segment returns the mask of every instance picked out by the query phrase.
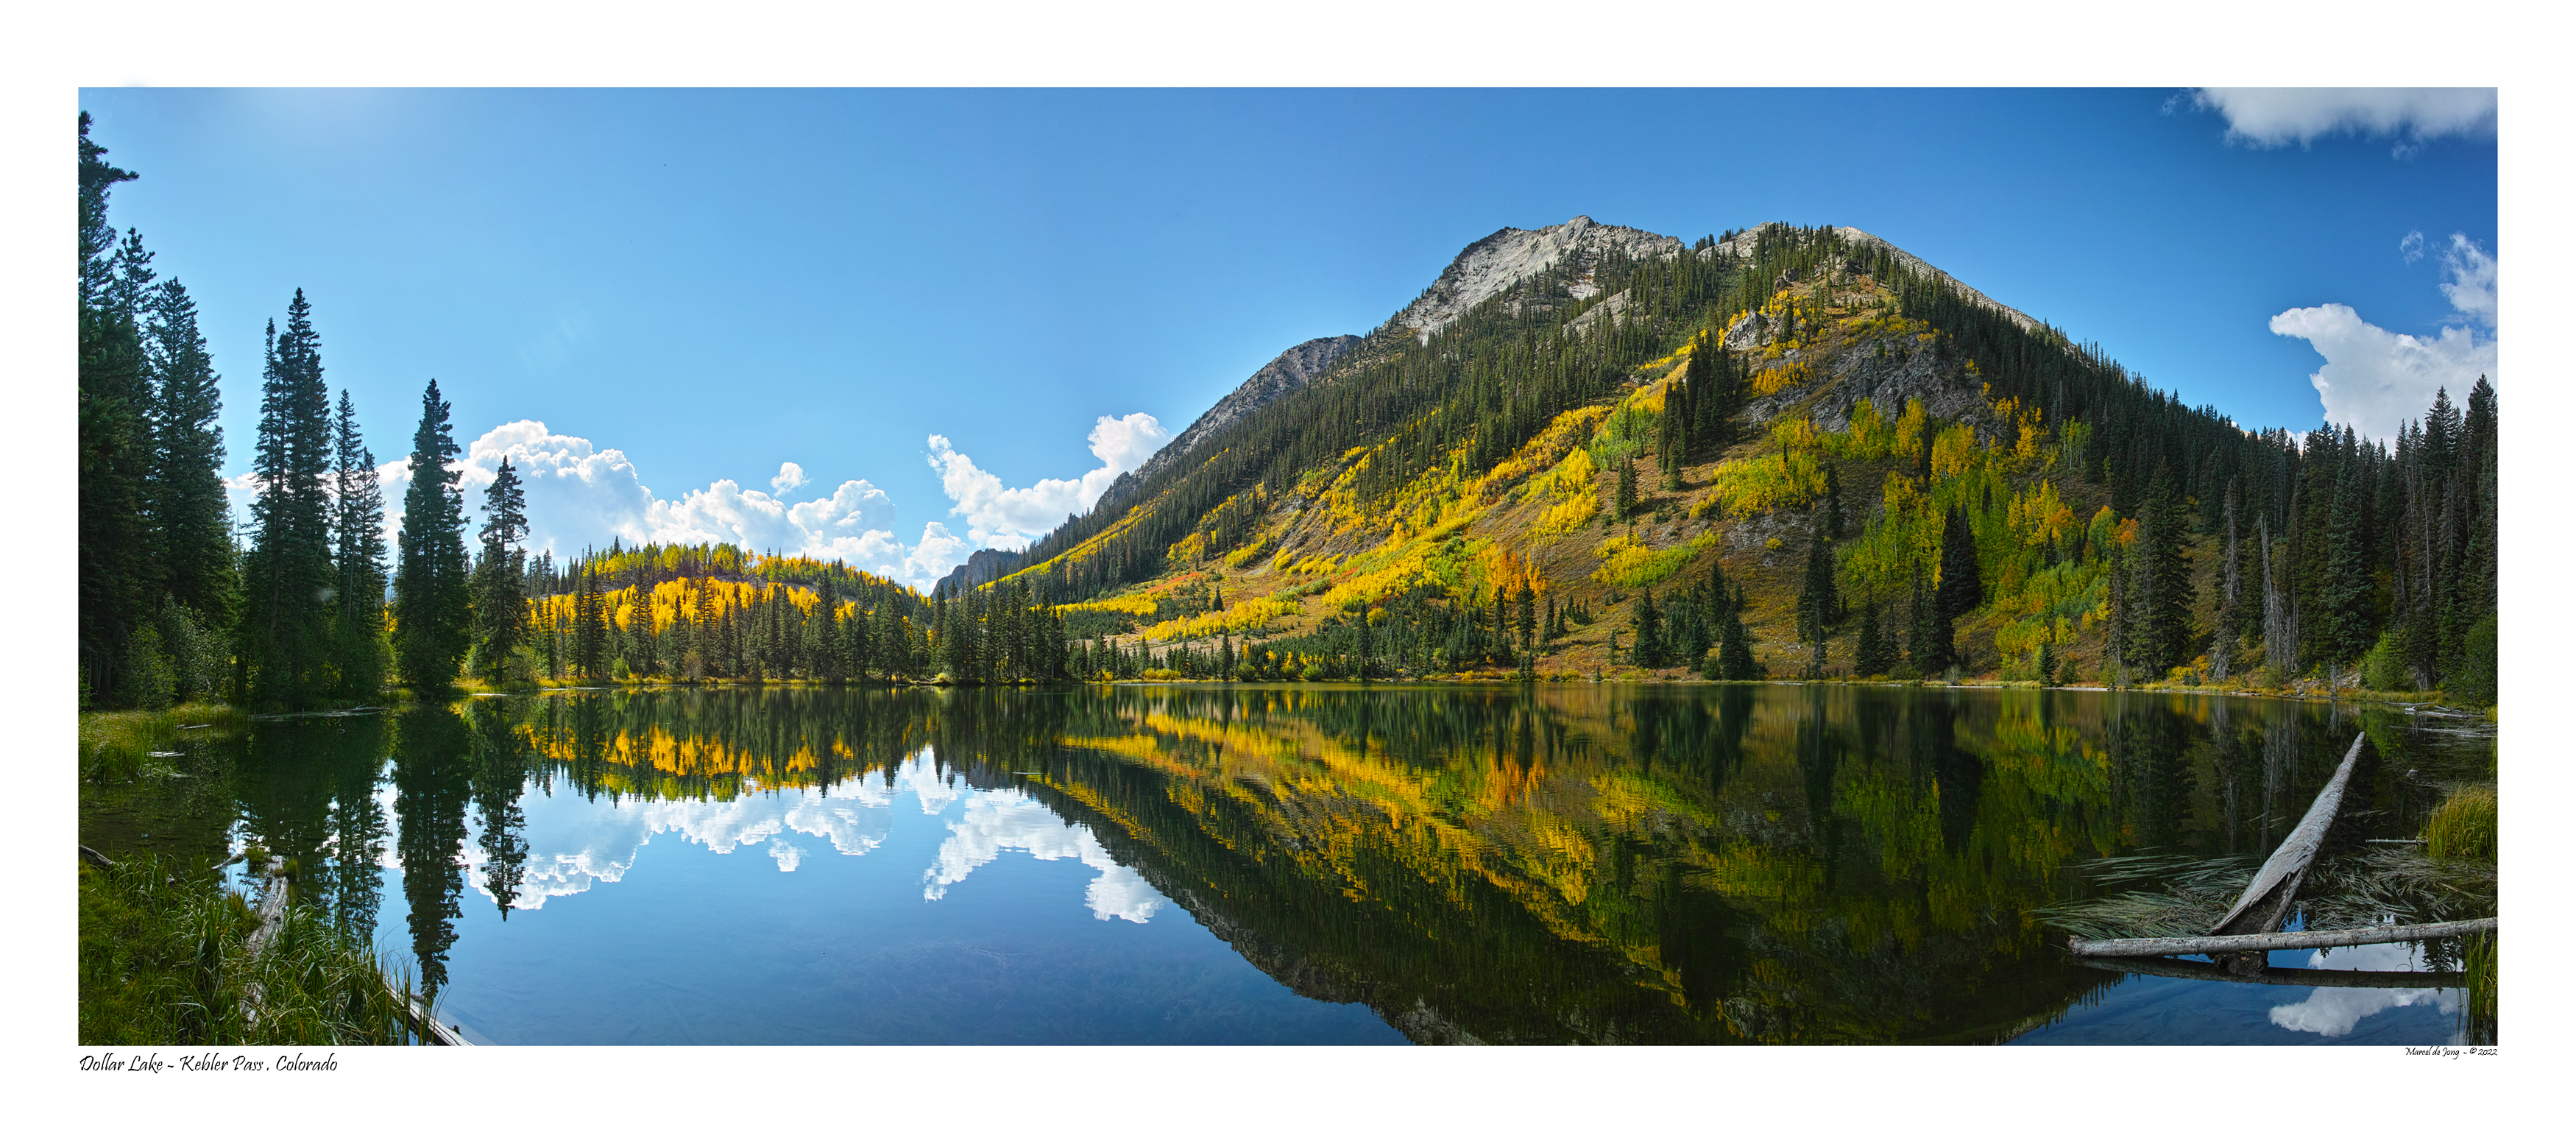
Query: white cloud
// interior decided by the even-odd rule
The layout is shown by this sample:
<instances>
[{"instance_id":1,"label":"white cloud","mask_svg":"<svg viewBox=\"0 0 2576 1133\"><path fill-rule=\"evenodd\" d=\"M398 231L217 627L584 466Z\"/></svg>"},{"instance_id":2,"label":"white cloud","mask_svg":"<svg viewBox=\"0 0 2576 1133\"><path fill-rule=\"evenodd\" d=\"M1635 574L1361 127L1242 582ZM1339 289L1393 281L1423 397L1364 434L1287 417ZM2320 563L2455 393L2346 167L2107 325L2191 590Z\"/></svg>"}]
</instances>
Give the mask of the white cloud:
<instances>
[{"instance_id":1,"label":"white cloud","mask_svg":"<svg viewBox=\"0 0 2576 1133\"><path fill-rule=\"evenodd\" d=\"M2462 235L2455 233L2444 256L2446 279L2440 286L2462 320L2488 329L2483 335L2472 325L2444 326L2432 337L2391 332L2363 320L2352 307L2335 303L2289 310L2273 317L2269 325L2273 333L2307 340L2326 361L2311 377L2329 423L2350 426L2368 438L2393 439L2404 422L2417 418L2431 405L2436 389L2447 389L2457 403L2480 377L2497 382L2498 347L2493 331L2497 322L2496 260Z\"/></svg>"},{"instance_id":2,"label":"white cloud","mask_svg":"<svg viewBox=\"0 0 2576 1133\"><path fill-rule=\"evenodd\" d=\"M2228 141L2269 148L2294 143L2304 146L2318 138L2346 132L2365 137L2396 137L2395 156L2409 157L2427 141L2454 135L2492 135L2496 125L2497 93L2494 88L2210 88L2192 91L2194 106L2218 111L2229 122Z\"/></svg>"},{"instance_id":3,"label":"white cloud","mask_svg":"<svg viewBox=\"0 0 2576 1133\"><path fill-rule=\"evenodd\" d=\"M848 480L820 498L790 504L778 494L815 483L797 462L783 462L767 493L727 478L665 499L650 489L628 454L581 437L554 433L541 421L521 420L498 426L472 441L456 465L466 494L469 526L480 526L482 499L504 458L518 471L526 493L530 549L564 556L619 540L628 544L729 542L751 549L832 559L922 588L931 585L980 547L1017 548L1094 504L1118 476L1139 467L1170 438L1155 417L1141 412L1097 419L1089 435L1090 451L1101 463L1077 479L1045 479L1025 488L1007 487L938 435L929 436L929 461L968 528L962 537L940 521L927 522L910 543L895 534L896 508L885 492L865 479ZM377 472L387 509L385 536L393 548L409 480L405 459L382 463ZM247 519L257 480L248 472L224 482L236 515Z\"/></svg>"},{"instance_id":4,"label":"white cloud","mask_svg":"<svg viewBox=\"0 0 2576 1133\"><path fill-rule=\"evenodd\" d=\"M597 448L589 439L553 433L542 421L522 420L496 427L471 443L458 463L472 525L480 526L482 498L503 458L511 461L525 485L531 551L553 551L558 557L621 539L626 544L728 542L750 549L841 560L854 567L924 588L963 561L967 547L937 522L926 524L920 539L908 545L894 533L895 507L885 492L864 479L844 481L829 496L793 504L725 478L670 499L658 498L623 451ZM409 473L404 461L394 461L378 470L387 505L388 547L398 526ZM237 507L247 507L250 477L234 486ZM799 485L809 482L793 462L782 465L780 479L794 471Z\"/></svg>"},{"instance_id":5,"label":"white cloud","mask_svg":"<svg viewBox=\"0 0 2576 1133\"><path fill-rule=\"evenodd\" d=\"M928 437L930 466L940 475L944 492L954 503L950 513L966 518L969 540L983 546L1014 550L1060 525L1067 516L1087 510L1119 476L1140 466L1170 438L1154 416L1140 412L1121 418L1099 417L1088 437L1092 454L1103 463L1076 480L1044 479L1026 488L1006 488L996 475L978 468L970 457L956 451L946 437L935 434Z\"/></svg>"},{"instance_id":6,"label":"white cloud","mask_svg":"<svg viewBox=\"0 0 2576 1133\"><path fill-rule=\"evenodd\" d=\"M2408 233L2401 241L2399 247L2403 261L2410 264L2423 257L2425 240L2419 229Z\"/></svg>"},{"instance_id":7,"label":"white cloud","mask_svg":"<svg viewBox=\"0 0 2576 1133\"><path fill-rule=\"evenodd\" d=\"M1114 861L1089 828L1064 820L1022 791L977 791L968 798L960 820L949 823L950 836L939 848L937 861L923 873L925 901L941 900L950 886L962 882L977 869L998 859L1006 851L1024 851L1039 860L1075 858L1099 872L1086 890L1086 904L1098 921L1116 918L1142 924L1164 905L1160 894L1131 868Z\"/></svg>"},{"instance_id":8,"label":"white cloud","mask_svg":"<svg viewBox=\"0 0 2576 1133\"><path fill-rule=\"evenodd\" d=\"M2459 1008L2460 992L2451 989L2317 988L2304 1000L2270 1008L2269 1021L2285 1029L2318 1034L2330 1038L2348 1035L2362 1018L2390 1009L2432 1002L2443 1015L2454 1015ZM2336 950L2339 969L2363 971L2418 971L2416 945L2402 943L2360 946ZM2325 969L2325 951L2313 952L2307 965L2313 969Z\"/></svg>"},{"instance_id":9,"label":"white cloud","mask_svg":"<svg viewBox=\"0 0 2576 1133\"><path fill-rule=\"evenodd\" d=\"M2445 272L2450 278L2439 286L2455 308L2472 319L2492 329L2497 325L2498 312L2496 260L2462 234L2454 233L2444 258Z\"/></svg>"}]
</instances>

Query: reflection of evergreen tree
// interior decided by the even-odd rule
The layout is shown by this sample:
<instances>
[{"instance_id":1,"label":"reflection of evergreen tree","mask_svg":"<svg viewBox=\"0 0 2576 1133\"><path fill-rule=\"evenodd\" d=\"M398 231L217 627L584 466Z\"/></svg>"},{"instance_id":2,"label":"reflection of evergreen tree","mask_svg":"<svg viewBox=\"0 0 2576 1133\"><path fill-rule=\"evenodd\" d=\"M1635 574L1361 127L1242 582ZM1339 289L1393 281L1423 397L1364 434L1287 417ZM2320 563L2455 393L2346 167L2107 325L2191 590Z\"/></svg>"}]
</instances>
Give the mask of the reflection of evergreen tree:
<instances>
[{"instance_id":1,"label":"reflection of evergreen tree","mask_svg":"<svg viewBox=\"0 0 2576 1133\"><path fill-rule=\"evenodd\" d=\"M524 880L528 843L525 834L525 817L519 802L527 780L526 740L517 726L526 709L525 703L503 700L476 706L471 714L475 745L472 790L481 828L478 844L484 855L486 883L504 921Z\"/></svg>"},{"instance_id":2,"label":"reflection of evergreen tree","mask_svg":"<svg viewBox=\"0 0 2576 1133\"><path fill-rule=\"evenodd\" d=\"M347 718L336 756L328 766L332 796L332 837L336 846L329 862L332 873L329 898L334 919L360 941L374 939L382 890L380 855L388 831L387 818L375 794L382 780L388 726L381 715Z\"/></svg>"},{"instance_id":3,"label":"reflection of evergreen tree","mask_svg":"<svg viewBox=\"0 0 2576 1133\"><path fill-rule=\"evenodd\" d=\"M424 707L401 713L395 722L394 782L398 792L395 808L399 825L396 848L403 872L403 889L409 908L407 918L424 994L432 995L447 982L446 957L456 938L464 876L460 851L466 834L465 805L471 793L472 737L463 718L445 707Z\"/></svg>"}]
</instances>

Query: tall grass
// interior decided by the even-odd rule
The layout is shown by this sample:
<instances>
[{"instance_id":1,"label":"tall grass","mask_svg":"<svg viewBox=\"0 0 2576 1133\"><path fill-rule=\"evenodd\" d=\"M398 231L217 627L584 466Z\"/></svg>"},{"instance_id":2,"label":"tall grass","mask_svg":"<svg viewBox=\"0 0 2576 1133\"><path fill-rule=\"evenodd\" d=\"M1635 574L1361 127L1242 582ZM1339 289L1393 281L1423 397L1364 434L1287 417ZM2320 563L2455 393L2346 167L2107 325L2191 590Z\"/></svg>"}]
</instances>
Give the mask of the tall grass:
<instances>
[{"instance_id":1,"label":"tall grass","mask_svg":"<svg viewBox=\"0 0 2576 1133\"><path fill-rule=\"evenodd\" d=\"M247 718L235 707L218 703L192 703L166 709L87 712L80 714L78 726L79 761L83 777L95 780L131 778L139 773L149 752L172 749L183 726L212 724L223 730L238 725Z\"/></svg>"},{"instance_id":2,"label":"tall grass","mask_svg":"<svg viewBox=\"0 0 2576 1133\"><path fill-rule=\"evenodd\" d=\"M2482 785L2464 788L2454 793L2428 816L2424 830L2427 855L2436 858L2460 858L2493 861L2497 853L2497 793L2493 786Z\"/></svg>"},{"instance_id":3,"label":"tall grass","mask_svg":"<svg viewBox=\"0 0 2576 1133\"><path fill-rule=\"evenodd\" d=\"M88 1045L402 1045L416 1034L405 1003L411 992L407 974L389 980L378 960L346 932L317 918L309 907L290 906L276 936L254 956L244 946L259 919L240 894L221 885L210 872L141 857L103 869L81 864L79 888L79 1042ZM253 985L259 987L256 1010L249 1007Z\"/></svg>"},{"instance_id":4,"label":"tall grass","mask_svg":"<svg viewBox=\"0 0 2576 1133\"><path fill-rule=\"evenodd\" d=\"M2473 1045L2492 1045L2497 1042L2498 1024L2497 995L2498 991L2497 940L2494 933L2485 933L2466 939L2463 949L2463 970L2467 977L2467 1002L2463 1020L2464 1041Z\"/></svg>"}]
</instances>

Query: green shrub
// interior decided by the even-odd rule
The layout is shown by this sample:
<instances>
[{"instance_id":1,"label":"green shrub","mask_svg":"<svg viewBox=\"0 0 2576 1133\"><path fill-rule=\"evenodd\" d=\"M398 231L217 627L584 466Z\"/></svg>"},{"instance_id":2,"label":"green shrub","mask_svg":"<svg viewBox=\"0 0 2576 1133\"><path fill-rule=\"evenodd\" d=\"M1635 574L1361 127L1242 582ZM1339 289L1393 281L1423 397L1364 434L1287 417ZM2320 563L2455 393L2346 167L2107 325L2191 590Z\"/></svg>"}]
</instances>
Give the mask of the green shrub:
<instances>
[{"instance_id":1,"label":"green shrub","mask_svg":"<svg viewBox=\"0 0 2576 1133\"><path fill-rule=\"evenodd\" d=\"M2362 677L2366 687L2375 691L2394 692L2413 688L2413 681L2404 660L2398 636L2393 632L2384 632L2362 661Z\"/></svg>"},{"instance_id":2,"label":"green shrub","mask_svg":"<svg viewBox=\"0 0 2576 1133\"><path fill-rule=\"evenodd\" d=\"M2472 625L2465 636L2461 671L2452 683L2452 689L2464 703L2476 705L2493 704L2498 696L2498 620L2496 614L2489 614Z\"/></svg>"}]
</instances>

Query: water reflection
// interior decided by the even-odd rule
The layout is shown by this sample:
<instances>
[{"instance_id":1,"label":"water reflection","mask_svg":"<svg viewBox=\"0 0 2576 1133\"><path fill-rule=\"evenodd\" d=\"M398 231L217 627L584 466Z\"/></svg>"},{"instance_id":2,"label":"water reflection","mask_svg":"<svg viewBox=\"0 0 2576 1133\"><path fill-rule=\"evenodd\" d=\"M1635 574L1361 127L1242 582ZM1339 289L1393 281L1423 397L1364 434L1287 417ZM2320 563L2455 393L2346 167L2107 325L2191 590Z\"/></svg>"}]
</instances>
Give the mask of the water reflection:
<instances>
[{"instance_id":1,"label":"water reflection","mask_svg":"<svg viewBox=\"0 0 2576 1133\"><path fill-rule=\"evenodd\" d=\"M2267 1015L2272 1023L2289 1031L2310 1032L2329 1039L2349 1035L2361 1020L2388 1010L2427 1004L2436 1005L2444 1018L2457 1015L2464 992L2453 988L2314 988L2305 999L2272 1007ZM2390 943L2311 952L2306 967L2388 972L2425 971L2421 949L2412 943Z\"/></svg>"},{"instance_id":2,"label":"water reflection","mask_svg":"<svg viewBox=\"0 0 2576 1133\"><path fill-rule=\"evenodd\" d=\"M2268 853L2332 768L2360 719L2315 705L2204 698L1824 687L1249 688L1140 686L1056 691L722 690L488 698L372 719L267 724L243 758L242 834L315 861L334 915L372 926L386 874L398 877L409 944L424 984L446 984L469 889L487 899L512 931L553 902L627 879L658 835L722 855L762 848L778 877L887 851L914 809L940 826L935 848L905 843L915 922L965 898L1004 857L1081 863L1086 921L1198 925L1276 984L1325 1003L1361 1003L1415 1041L1781 1043L2003 1041L2078 1012L2128 976L2069 964L2033 911L2089 892L2074 863L2144 850L2201 858ZM2374 746L2335 838L2346 850L2420 822L2441 753L2394 719L2373 718ZM2272 1025L2330 1039L2431 991L2323 988L2272 1009ZM697 917L744 894L700 887L656 892L669 917ZM957 1033L925 1014L917 1034L859 1041L952 1041ZM2133 1041L2205 1041L2181 1024ZM765 890L791 906L820 896L808 887Z\"/></svg>"}]
</instances>

